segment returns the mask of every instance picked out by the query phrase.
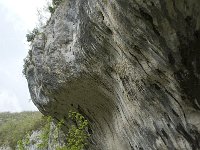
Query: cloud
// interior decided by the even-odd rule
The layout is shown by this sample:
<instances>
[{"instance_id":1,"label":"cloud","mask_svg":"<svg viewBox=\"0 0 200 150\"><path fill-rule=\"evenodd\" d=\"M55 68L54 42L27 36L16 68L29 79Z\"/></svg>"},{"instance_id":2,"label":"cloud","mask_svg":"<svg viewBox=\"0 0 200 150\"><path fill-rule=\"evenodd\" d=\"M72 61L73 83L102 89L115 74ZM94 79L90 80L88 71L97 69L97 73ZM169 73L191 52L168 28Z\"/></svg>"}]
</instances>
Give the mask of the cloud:
<instances>
[{"instance_id":1,"label":"cloud","mask_svg":"<svg viewBox=\"0 0 200 150\"><path fill-rule=\"evenodd\" d=\"M27 101L20 100L18 96L13 93L12 92L12 91L1 90L0 93L0 112L10 111L11 112L29 111L32 111L37 110L35 106L32 104L31 103L31 102L27 100Z\"/></svg>"},{"instance_id":2,"label":"cloud","mask_svg":"<svg viewBox=\"0 0 200 150\"><path fill-rule=\"evenodd\" d=\"M1 65L0 70L0 112L6 111L17 112L27 110L37 110L37 109L33 104L33 103L29 101L30 98L27 86L27 84L24 77L21 76L23 75L14 75L17 74L16 71L12 71L14 72L7 70L2 70L4 69Z\"/></svg>"},{"instance_id":3,"label":"cloud","mask_svg":"<svg viewBox=\"0 0 200 150\"><path fill-rule=\"evenodd\" d=\"M27 30L32 30L36 26L37 20L37 8L42 7L46 2L46 0L0 0L0 16L1 20L0 29L0 48L1 46L0 53L0 112L5 111L12 111L12 112L28 110L37 110L33 103L28 101L30 98L26 81L22 75L23 63L23 58L25 58L28 52L27 45L24 43Z\"/></svg>"},{"instance_id":4,"label":"cloud","mask_svg":"<svg viewBox=\"0 0 200 150\"><path fill-rule=\"evenodd\" d=\"M12 22L15 23L23 23L23 26L29 29L34 28L36 23L38 19L37 13L37 9L44 7L44 6L47 2L47 0L12 0L1 0L0 2L0 6L4 8L7 12L10 12L7 15L7 19Z\"/></svg>"},{"instance_id":5,"label":"cloud","mask_svg":"<svg viewBox=\"0 0 200 150\"><path fill-rule=\"evenodd\" d=\"M8 111L13 112L17 112L22 111L22 109L20 105L19 106L19 101L15 95L11 93L10 93L7 91L1 91L0 94L0 112Z\"/></svg>"}]
</instances>

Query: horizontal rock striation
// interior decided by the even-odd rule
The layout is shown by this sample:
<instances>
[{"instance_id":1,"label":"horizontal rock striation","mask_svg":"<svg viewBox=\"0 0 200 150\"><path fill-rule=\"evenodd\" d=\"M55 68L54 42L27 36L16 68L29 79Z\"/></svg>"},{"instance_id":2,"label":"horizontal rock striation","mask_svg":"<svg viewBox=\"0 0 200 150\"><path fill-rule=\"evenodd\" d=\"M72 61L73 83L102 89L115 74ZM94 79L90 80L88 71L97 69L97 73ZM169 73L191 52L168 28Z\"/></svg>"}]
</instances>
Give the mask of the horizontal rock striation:
<instances>
[{"instance_id":1,"label":"horizontal rock striation","mask_svg":"<svg viewBox=\"0 0 200 150\"><path fill-rule=\"evenodd\" d=\"M83 116L87 118L90 124L88 131L91 135L90 144L88 149L95 150L173 150L181 150L185 149L192 150L196 150L200 149L200 0L152 0L148 1L136 0L66 0L54 11L43 32L36 36L32 44L32 48L27 59L28 64L25 71L31 96L34 103L42 113L50 115L59 120L66 117L69 110L74 110L80 112Z\"/></svg>"}]
</instances>

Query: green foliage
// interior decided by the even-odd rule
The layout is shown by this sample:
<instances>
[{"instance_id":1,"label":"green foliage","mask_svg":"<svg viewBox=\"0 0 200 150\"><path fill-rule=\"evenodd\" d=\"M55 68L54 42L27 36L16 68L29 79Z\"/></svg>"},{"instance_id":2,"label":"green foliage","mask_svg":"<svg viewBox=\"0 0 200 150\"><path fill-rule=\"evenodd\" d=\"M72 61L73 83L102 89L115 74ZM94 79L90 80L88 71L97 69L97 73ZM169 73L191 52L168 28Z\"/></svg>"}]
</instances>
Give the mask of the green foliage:
<instances>
[{"instance_id":1,"label":"green foliage","mask_svg":"<svg viewBox=\"0 0 200 150\"><path fill-rule=\"evenodd\" d=\"M54 131L54 143L58 143L60 139L60 135L61 131L60 133L62 125L64 124L64 120L60 120L62 121L58 122Z\"/></svg>"},{"instance_id":2,"label":"green foliage","mask_svg":"<svg viewBox=\"0 0 200 150\"><path fill-rule=\"evenodd\" d=\"M50 13L53 14L55 11L55 7L49 6L48 8Z\"/></svg>"},{"instance_id":3,"label":"green foliage","mask_svg":"<svg viewBox=\"0 0 200 150\"><path fill-rule=\"evenodd\" d=\"M27 133L24 140L20 139L17 143L17 146L18 150L26 150L26 145L27 147L30 143L30 135L31 134Z\"/></svg>"},{"instance_id":4,"label":"green foliage","mask_svg":"<svg viewBox=\"0 0 200 150\"><path fill-rule=\"evenodd\" d=\"M87 131L85 131L88 126L88 121L80 114L76 112L71 112L70 110L69 115L69 119L71 119L77 123L77 126L72 125L70 129L69 128L69 132L67 138L67 146L69 149L70 150L82 150L87 143L88 134L85 132Z\"/></svg>"},{"instance_id":5,"label":"green foliage","mask_svg":"<svg viewBox=\"0 0 200 150\"><path fill-rule=\"evenodd\" d=\"M25 137L24 142L25 145L29 145L30 143L30 134L28 132Z\"/></svg>"},{"instance_id":6,"label":"green foliage","mask_svg":"<svg viewBox=\"0 0 200 150\"><path fill-rule=\"evenodd\" d=\"M30 60L32 60L32 50L29 50L28 52L28 56L24 59L23 70L22 71L23 75L27 78L26 72L28 67L31 63ZM32 61L32 63L33 63L33 62Z\"/></svg>"},{"instance_id":7,"label":"green foliage","mask_svg":"<svg viewBox=\"0 0 200 150\"><path fill-rule=\"evenodd\" d=\"M17 142L18 150L25 150L25 148L22 140L20 140Z\"/></svg>"},{"instance_id":8,"label":"green foliage","mask_svg":"<svg viewBox=\"0 0 200 150\"><path fill-rule=\"evenodd\" d=\"M49 6L48 8L51 14L55 12L55 9L64 1L62 0L52 0L52 6Z\"/></svg>"},{"instance_id":9,"label":"green foliage","mask_svg":"<svg viewBox=\"0 0 200 150\"><path fill-rule=\"evenodd\" d=\"M70 150L65 146L61 147L57 147L56 150Z\"/></svg>"},{"instance_id":10,"label":"green foliage","mask_svg":"<svg viewBox=\"0 0 200 150\"><path fill-rule=\"evenodd\" d=\"M20 142L18 144L22 143L21 142L20 140L24 138L27 135L27 139L29 138L27 134L27 133L29 133L34 130L39 130L45 123L45 119L41 116L44 116L39 112L24 112L20 113L0 113L0 146L4 145L8 145L9 146L13 149L15 149L16 146L18 141ZM30 141L26 140L25 140L26 142L24 143L28 143Z\"/></svg>"},{"instance_id":11,"label":"green foliage","mask_svg":"<svg viewBox=\"0 0 200 150\"><path fill-rule=\"evenodd\" d=\"M49 117L47 117L47 123L42 129L42 134L40 135L41 143L38 144L38 148L43 149L47 149L48 148L48 144L50 132L51 125L52 119L49 115Z\"/></svg>"},{"instance_id":12,"label":"green foliage","mask_svg":"<svg viewBox=\"0 0 200 150\"><path fill-rule=\"evenodd\" d=\"M52 1L53 6L57 6L56 7L60 5L63 0L52 0Z\"/></svg>"},{"instance_id":13,"label":"green foliage","mask_svg":"<svg viewBox=\"0 0 200 150\"><path fill-rule=\"evenodd\" d=\"M103 2L106 6L108 4L108 0L103 0Z\"/></svg>"},{"instance_id":14,"label":"green foliage","mask_svg":"<svg viewBox=\"0 0 200 150\"><path fill-rule=\"evenodd\" d=\"M88 127L88 121L80 114L79 113L70 111L68 115L68 118L74 122L75 122L77 126L73 125L71 125L69 126L69 130L66 136L67 137L66 142L67 140L66 145L56 147L56 150L82 150L87 144L87 140L89 137L88 132L87 134L86 130ZM42 130L42 134L41 134L40 138L42 142L38 145L38 148L42 149L46 149L48 148L48 144L50 132L50 125L52 121L52 118L48 116L47 123ZM61 129L61 127L65 124L64 120L59 121L56 126L54 131L52 131L52 136L54 144L59 145L59 133Z\"/></svg>"},{"instance_id":15,"label":"green foliage","mask_svg":"<svg viewBox=\"0 0 200 150\"><path fill-rule=\"evenodd\" d=\"M28 32L30 33L26 34L27 42L32 42L37 34L39 34L39 30L36 28L35 28L31 31L33 32Z\"/></svg>"},{"instance_id":16,"label":"green foliage","mask_svg":"<svg viewBox=\"0 0 200 150\"><path fill-rule=\"evenodd\" d=\"M26 71L28 67L30 64L30 63L29 59L25 58L24 61L24 63L22 72L25 77L28 77L26 75Z\"/></svg>"},{"instance_id":17,"label":"green foliage","mask_svg":"<svg viewBox=\"0 0 200 150\"><path fill-rule=\"evenodd\" d=\"M56 124L55 130L51 130L52 117L42 117L42 115L38 112L27 112L12 114L8 113L4 113L4 115L0 114L0 119L4 121L3 125L0 120L0 136L5 138L0 138L0 146L3 145L8 145L13 149L17 146L17 150L26 150L26 146L30 145L30 133L35 130L41 130L41 135L40 133L39 139L41 140L37 147L42 150L48 149L48 143L50 136L50 131L52 136L51 137L53 141L53 144L58 145L55 149L58 150L81 150L87 145L87 141L89 137L89 134L85 131L88 127L88 121L80 114L79 113L70 111L68 115L68 119L70 120L75 124L65 124L65 120L62 120ZM62 126L68 126L68 133L65 135L66 139L66 144L62 145L61 146L59 142L60 134ZM10 120L9 118L10 115Z\"/></svg>"},{"instance_id":18,"label":"green foliage","mask_svg":"<svg viewBox=\"0 0 200 150\"><path fill-rule=\"evenodd\" d=\"M58 130L59 128L59 131L64 123L64 120L62 119L59 123L58 121L57 128Z\"/></svg>"}]
</instances>

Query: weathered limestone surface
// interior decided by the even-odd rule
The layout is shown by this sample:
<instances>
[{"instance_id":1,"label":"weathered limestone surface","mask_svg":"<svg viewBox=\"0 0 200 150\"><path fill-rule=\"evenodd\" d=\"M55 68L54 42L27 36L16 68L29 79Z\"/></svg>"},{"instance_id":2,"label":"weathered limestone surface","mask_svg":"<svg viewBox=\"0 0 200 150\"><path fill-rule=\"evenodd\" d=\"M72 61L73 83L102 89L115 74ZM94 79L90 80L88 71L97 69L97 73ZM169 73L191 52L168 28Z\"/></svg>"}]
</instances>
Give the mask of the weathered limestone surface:
<instances>
[{"instance_id":1,"label":"weathered limestone surface","mask_svg":"<svg viewBox=\"0 0 200 150\"><path fill-rule=\"evenodd\" d=\"M12 150L10 147L6 146L2 146L1 145L0 150Z\"/></svg>"},{"instance_id":2,"label":"weathered limestone surface","mask_svg":"<svg viewBox=\"0 0 200 150\"><path fill-rule=\"evenodd\" d=\"M91 135L89 150L172 150L196 150L200 149L200 0L137 0L65 0L55 11L44 30L44 32L37 36L32 44L32 48L29 54L26 72L30 93L33 101L42 113L51 115L59 120L66 117L69 110L73 110L78 111L86 117L90 123L90 127L88 131Z\"/></svg>"}]
</instances>

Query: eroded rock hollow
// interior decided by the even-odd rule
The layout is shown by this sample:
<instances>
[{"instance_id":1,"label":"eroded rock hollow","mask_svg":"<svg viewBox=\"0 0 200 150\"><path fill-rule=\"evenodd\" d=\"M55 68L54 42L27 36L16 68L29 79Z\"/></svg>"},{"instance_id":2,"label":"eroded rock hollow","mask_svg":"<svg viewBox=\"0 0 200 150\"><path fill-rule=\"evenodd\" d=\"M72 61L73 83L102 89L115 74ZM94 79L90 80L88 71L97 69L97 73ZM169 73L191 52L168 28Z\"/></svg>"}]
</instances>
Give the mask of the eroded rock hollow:
<instances>
[{"instance_id":1,"label":"eroded rock hollow","mask_svg":"<svg viewBox=\"0 0 200 150\"><path fill-rule=\"evenodd\" d=\"M28 64L25 71L31 96L34 103L42 113L50 115L59 120L66 117L69 110L74 110L81 113L89 122L90 127L88 131L91 135L90 144L88 149L95 150L174 150L181 150L185 149L192 150L196 150L200 149L200 0L126 0L65 0L58 7L52 15L45 28L43 33L38 34L32 43L32 47L27 58Z\"/></svg>"}]
</instances>

